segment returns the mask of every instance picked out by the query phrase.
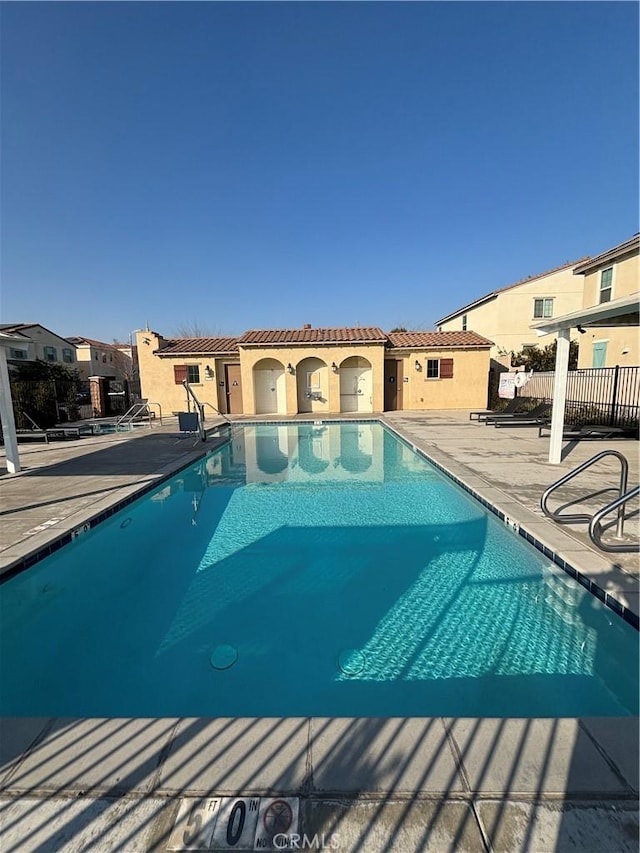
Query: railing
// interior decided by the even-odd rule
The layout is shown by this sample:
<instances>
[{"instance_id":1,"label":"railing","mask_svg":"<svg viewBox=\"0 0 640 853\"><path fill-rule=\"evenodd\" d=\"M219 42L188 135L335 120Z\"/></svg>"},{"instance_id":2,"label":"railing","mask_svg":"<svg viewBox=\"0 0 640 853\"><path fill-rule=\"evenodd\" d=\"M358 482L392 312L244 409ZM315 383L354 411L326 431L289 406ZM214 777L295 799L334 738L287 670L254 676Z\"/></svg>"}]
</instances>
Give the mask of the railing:
<instances>
[{"instance_id":1,"label":"railing","mask_svg":"<svg viewBox=\"0 0 640 853\"><path fill-rule=\"evenodd\" d=\"M605 551L615 553L628 553L640 550L640 544L630 545L623 544L619 545L614 545L602 542L602 520L610 513L617 509L619 514L617 519L620 519L620 512L624 513L624 508L626 503L640 494L640 486L635 486L631 490L620 496L595 514L592 518L589 527L589 535L593 542L600 548ZM620 535L616 534L617 538L622 538L622 529Z\"/></svg>"},{"instance_id":2,"label":"railing","mask_svg":"<svg viewBox=\"0 0 640 853\"><path fill-rule=\"evenodd\" d=\"M546 489L541 498L540 505L545 515L557 523L564 524L568 523L585 522L589 524L589 535L596 545L604 549L619 552L637 549L624 545L602 546L600 538L602 531L600 521L605 516L617 508L616 538L622 539L625 515L624 508L628 501L638 493L636 488L627 493L628 469L628 461L622 453L614 450L605 450L586 461L555 482ZM550 509L548 505L549 498L552 493L600 460L610 456L614 457L619 460L621 468L618 496L614 501L608 504L593 515L583 513L565 514Z\"/></svg>"},{"instance_id":3,"label":"railing","mask_svg":"<svg viewBox=\"0 0 640 853\"><path fill-rule=\"evenodd\" d=\"M212 404L208 402L204 402L203 407L208 406L221 417L222 417L225 422L231 427L232 426L232 422L225 414L221 412Z\"/></svg>"},{"instance_id":4,"label":"railing","mask_svg":"<svg viewBox=\"0 0 640 853\"><path fill-rule=\"evenodd\" d=\"M634 366L625 367L618 366L607 368L582 368L568 371L565 410L565 418L568 423L578 425L592 423L598 423L621 426L630 426L637 425L640 414L640 367ZM519 391L518 396L542 399L551 399L553 393L554 371L546 371L534 374L528 383Z\"/></svg>"},{"instance_id":5,"label":"railing","mask_svg":"<svg viewBox=\"0 0 640 853\"><path fill-rule=\"evenodd\" d=\"M162 409L160 403L145 401L136 401L115 423L115 428L116 432L125 427L132 429L134 420L139 419L146 414L146 418L148 422L149 429L152 429L152 417L151 406L157 406L159 411L159 416L160 424L162 424ZM155 418L155 413L152 414Z\"/></svg>"},{"instance_id":6,"label":"railing","mask_svg":"<svg viewBox=\"0 0 640 853\"><path fill-rule=\"evenodd\" d=\"M201 442L206 442L207 435L204 426L204 405L201 404L187 380L183 380L182 383L187 393L187 403L190 395L193 400L196 411L198 424L198 431Z\"/></svg>"}]
</instances>

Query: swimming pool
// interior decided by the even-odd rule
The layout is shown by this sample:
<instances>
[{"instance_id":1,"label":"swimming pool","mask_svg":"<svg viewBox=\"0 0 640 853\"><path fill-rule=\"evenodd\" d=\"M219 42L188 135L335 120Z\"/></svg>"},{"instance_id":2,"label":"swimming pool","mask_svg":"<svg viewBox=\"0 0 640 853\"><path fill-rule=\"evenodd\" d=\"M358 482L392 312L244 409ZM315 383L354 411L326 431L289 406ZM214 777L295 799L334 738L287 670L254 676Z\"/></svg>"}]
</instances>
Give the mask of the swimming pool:
<instances>
[{"instance_id":1,"label":"swimming pool","mask_svg":"<svg viewBox=\"0 0 640 853\"><path fill-rule=\"evenodd\" d=\"M327 424L249 425L234 430L233 440L51 556L1 585L0 709L3 714L50 716L608 716L638 713L638 633L422 457L378 423Z\"/></svg>"}]
</instances>

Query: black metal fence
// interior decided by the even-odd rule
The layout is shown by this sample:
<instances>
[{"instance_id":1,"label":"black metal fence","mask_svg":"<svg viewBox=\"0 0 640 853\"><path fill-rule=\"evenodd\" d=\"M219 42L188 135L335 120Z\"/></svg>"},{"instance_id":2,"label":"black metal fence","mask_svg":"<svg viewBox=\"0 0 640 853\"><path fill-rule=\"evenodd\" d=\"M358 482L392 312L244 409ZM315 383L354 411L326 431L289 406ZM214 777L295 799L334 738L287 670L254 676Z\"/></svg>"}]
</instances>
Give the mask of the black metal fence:
<instances>
[{"instance_id":1,"label":"black metal fence","mask_svg":"<svg viewBox=\"0 0 640 853\"><path fill-rule=\"evenodd\" d=\"M42 379L44 380L11 380L11 389L16 429L46 429L61 423L92 417L91 399L88 381L78 380Z\"/></svg>"},{"instance_id":2,"label":"black metal fence","mask_svg":"<svg viewBox=\"0 0 640 853\"><path fill-rule=\"evenodd\" d=\"M601 423L624 427L637 427L640 420L640 366L626 367L617 366L609 368L584 368L568 372L565 419L568 424L582 425L589 423ZM522 397L552 400L553 396L554 372L536 373L518 393Z\"/></svg>"}]
</instances>

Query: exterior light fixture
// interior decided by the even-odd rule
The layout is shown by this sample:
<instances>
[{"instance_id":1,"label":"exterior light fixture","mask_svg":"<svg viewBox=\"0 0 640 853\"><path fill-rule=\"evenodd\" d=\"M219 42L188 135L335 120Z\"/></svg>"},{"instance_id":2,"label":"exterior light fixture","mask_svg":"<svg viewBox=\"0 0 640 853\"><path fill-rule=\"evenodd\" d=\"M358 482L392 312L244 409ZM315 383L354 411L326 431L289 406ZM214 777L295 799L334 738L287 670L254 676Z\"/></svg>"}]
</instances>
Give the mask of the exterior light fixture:
<instances>
[{"instance_id":1,"label":"exterior light fixture","mask_svg":"<svg viewBox=\"0 0 640 853\"><path fill-rule=\"evenodd\" d=\"M294 368L291 363L288 363L286 368L289 373L292 374L294 373Z\"/></svg>"},{"instance_id":2,"label":"exterior light fixture","mask_svg":"<svg viewBox=\"0 0 640 853\"><path fill-rule=\"evenodd\" d=\"M586 332L586 331L581 325L577 325L577 331L581 334L585 334Z\"/></svg>"},{"instance_id":3,"label":"exterior light fixture","mask_svg":"<svg viewBox=\"0 0 640 853\"><path fill-rule=\"evenodd\" d=\"M417 358L415 362L415 367L416 371L420 371L421 369L421 364L419 360Z\"/></svg>"},{"instance_id":4,"label":"exterior light fixture","mask_svg":"<svg viewBox=\"0 0 640 853\"><path fill-rule=\"evenodd\" d=\"M338 367L335 361L333 362L332 363L331 368L334 373L338 371Z\"/></svg>"},{"instance_id":5,"label":"exterior light fixture","mask_svg":"<svg viewBox=\"0 0 640 853\"><path fill-rule=\"evenodd\" d=\"M208 379L209 378L213 378L215 374L214 371L210 365L206 365L205 368L205 373Z\"/></svg>"}]
</instances>

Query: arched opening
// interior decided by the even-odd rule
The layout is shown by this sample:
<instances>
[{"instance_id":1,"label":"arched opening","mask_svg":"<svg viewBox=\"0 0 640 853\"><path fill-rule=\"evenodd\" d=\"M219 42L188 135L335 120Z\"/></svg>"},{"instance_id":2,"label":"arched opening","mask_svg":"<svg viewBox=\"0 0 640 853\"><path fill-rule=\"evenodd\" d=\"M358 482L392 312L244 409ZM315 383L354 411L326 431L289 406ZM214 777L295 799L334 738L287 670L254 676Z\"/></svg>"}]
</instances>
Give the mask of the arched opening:
<instances>
[{"instance_id":1,"label":"arched opening","mask_svg":"<svg viewBox=\"0 0 640 853\"><path fill-rule=\"evenodd\" d=\"M280 361L272 358L265 358L256 363L253 367L255 414L286 414L286 391L284 367Z\"/></svg>"},{"instance_id":2,"label":"arched opening","mask_svg":"<svg viewBox=\"0 0 640 853\"><path fill-rule=\"evenodd\" d=\"M299 413L318 411L326 411L328 398L328 368L324 361L316 357L309 357L302 360L296 367L297 391L297 409Z\"/></svg>"},{"instance_id":3,"label":"arched opening","mask_svg":"<svg viewBox=\"0 0 640 853\"><path fill-rule=\"evenodd\" d=\"M353 356L344 360L339 367L340 375L340 412L373 412L373 388L371 363L365 358L360 356Z\"/></svg>"}]
</instances>

